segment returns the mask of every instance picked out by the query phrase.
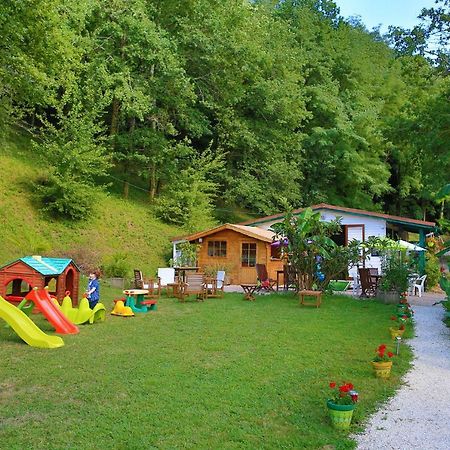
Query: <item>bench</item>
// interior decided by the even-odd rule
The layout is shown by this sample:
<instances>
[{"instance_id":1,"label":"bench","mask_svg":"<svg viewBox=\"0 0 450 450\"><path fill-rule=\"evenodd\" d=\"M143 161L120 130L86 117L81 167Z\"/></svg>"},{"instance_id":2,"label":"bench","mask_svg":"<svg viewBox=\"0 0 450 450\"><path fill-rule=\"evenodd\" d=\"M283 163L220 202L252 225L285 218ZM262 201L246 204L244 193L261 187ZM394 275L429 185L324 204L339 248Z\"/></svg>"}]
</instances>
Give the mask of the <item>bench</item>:
<instances>
[{"instance_id":1,"label":"bench","mask_svg":"<svg viewBox=\"0 0 450 450\"><path fill-rule=\"evenodd\" d=\"M320 307L322 299L322 291L304 290L300 290L302 291L299 291L300 304L304 306L315 306L318 308ZM311 301L305 302L305 297L309 297L313 298L313 301Z\"/></svg>"}]
</instances>

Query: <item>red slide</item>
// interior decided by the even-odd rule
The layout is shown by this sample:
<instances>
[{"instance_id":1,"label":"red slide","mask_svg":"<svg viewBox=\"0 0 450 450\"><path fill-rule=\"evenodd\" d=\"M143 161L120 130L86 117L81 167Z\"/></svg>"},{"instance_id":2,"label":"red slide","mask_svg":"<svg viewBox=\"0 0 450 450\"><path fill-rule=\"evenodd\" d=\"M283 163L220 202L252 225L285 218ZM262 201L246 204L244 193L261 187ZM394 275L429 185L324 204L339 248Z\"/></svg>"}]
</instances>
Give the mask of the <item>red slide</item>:
<instances>
[{"instance_id":1,"label":"red slide","mask_svg":"<svg viewBox=\"0 0 450 450\"><path fill-rule=\"evenodd\" d=\"M75 334L79 333L78 327L68 320L68 319L56 305L54 305L48 292L46 289L34 289L28 293L25 298L34 303L36 307L54 327L57 333L62 334Z\"/></svg>"}]
</instances>

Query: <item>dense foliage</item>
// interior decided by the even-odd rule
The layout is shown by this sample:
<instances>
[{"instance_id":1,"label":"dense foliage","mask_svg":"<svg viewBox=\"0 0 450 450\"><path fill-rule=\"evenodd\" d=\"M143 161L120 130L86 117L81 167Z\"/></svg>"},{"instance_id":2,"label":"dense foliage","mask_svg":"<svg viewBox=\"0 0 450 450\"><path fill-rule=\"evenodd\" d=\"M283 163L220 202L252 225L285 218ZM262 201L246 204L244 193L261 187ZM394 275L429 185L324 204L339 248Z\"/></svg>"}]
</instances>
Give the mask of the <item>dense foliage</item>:
<instances>
[{"instance_id":1,"label":"dense foliage","mask_svg":"<svg viewBox=\"0 0 450 450\"><path fill-rule=\"evenodd\" d=\"M345 20L332 0L239 1L231 0L29 0L25 2L11 0L0 7L0 118L1 134L19 126L31 131L36 141L35 149L50 170L35 182L38 197L48 211L74 218L84 217L92 203L90 195L114 176L123 182L123 196L130 196L130 184L145 189L158 214L165 220L194 229L200 224L211 223L214 207L232 211L237 206L259 214L278 211L286 198L295 207L322 201L426 218L437 217L445 207L435 195L448 180L450 157L448 150L450 80L447 61L449 1L438 0L436 7L423 11L421 30L391 29L390 36L383 37L354 20ZM439 44L430 60L428 40L437 35Z\"/></svg>"},{"instance_id":2,"label":"dense foliage","mask_svg":"<svg viewBox=\"0 0 450 450\"><path fill-rule=\"evenodd\" d=\"M360 258L358 241L350 241L347 246L339 246L331 238L341 232L340 220L336 219L329 222L321 221L320 212L313 212L312 208L307 208L296 217L290 212L286 213L282 222L274 224L272 227L283 246L282 251L286 256L298 275L298 288L310 290L314 288L321 290L326 290L330 281L337 278L350 267L357 264Z\"/></svg>"}]
</instances>

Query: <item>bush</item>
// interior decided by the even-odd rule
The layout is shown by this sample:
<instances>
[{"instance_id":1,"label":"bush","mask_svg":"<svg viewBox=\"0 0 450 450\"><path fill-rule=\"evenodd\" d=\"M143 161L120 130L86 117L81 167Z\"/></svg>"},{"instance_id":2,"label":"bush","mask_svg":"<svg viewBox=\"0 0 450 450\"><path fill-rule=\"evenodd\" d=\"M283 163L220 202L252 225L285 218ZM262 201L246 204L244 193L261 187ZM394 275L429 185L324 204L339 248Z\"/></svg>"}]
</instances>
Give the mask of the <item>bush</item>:
<instances>
[{"instance_id":1,"label":"bush","mask_svg":"<svg viewBox=\"0 0 450 450\"><path fill-rule=\"evenodd\" d=\"M393 291L398 293L402 293L408 291L409 264L406 260L405 253L404 251L395 250L387 253L383 265L383 277L381 283L381 289L388 292Z\"/></svg>"},{"instance_id":2,"label":"bush","mask_svg":"<svg viewBox=\"0 0 450 450\"><path fill-rule=\"evenodd\" d=\"M78 181L69 179L65 179L51 175L47 177L38 179L34 185L36 190L35 195L41 204L41 210L55 217L67 218L74 220L80 220L86 217L92 210L91 206L94 201L93 188Z\"/></svg>"},{"instance_id":3,"label":"bush","mask_svg":"<svg viewBox=\"0 0 450 450\"><path fill-rule=\"evenodd\" d=\"M102 272L105 277L118 278L126 278L130 271L130 267L128 261L128 255L121 253L116 253L107 258L105 262L101 265Z\"/></svg>"},{"instance_id":4,"label":"bush","mask_svg":"<svg viewBox=\"0 0 450 450\"><path fill-rule=\"evenodd\" d=\"M427 276L427 289L431 289L435 287L438 283L441 275L440 272L440 267L439 260L436 256L432 254L427 252L426 257L426 263L425 272Z\"/></svg>"}]
</instances>

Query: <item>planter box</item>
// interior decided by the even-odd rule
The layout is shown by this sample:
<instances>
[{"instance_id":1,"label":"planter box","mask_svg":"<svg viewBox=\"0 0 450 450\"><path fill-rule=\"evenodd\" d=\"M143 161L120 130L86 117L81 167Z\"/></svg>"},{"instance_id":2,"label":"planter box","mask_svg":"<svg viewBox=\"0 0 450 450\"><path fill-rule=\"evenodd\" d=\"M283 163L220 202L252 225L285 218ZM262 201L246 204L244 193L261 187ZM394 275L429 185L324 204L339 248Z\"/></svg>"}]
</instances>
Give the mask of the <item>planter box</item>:
<instances>
[{"instance_id":1,"label":"planter box","mask_svg":"<svg viewBox=\"0 0 450 450\"><path fill-rule=\"evenodd\" d=\"M398 304L400 299L400 295L398 292L390 291L384 291L378 290L376 295L376 299L381 302L387 304Z\"/></svg>"},{"instance_id":2,"label":"planter box","mask_svg":"<svg viewBox=\"0 0 450 450\"><path fill-rule=\"evenodd\" d=\"M125 283L125 279L123 278L113 277L115 278L105 278L104 280L108 283L109 283L111 287L122 289L124 289Z\"/></svg>"}]
</instances>

